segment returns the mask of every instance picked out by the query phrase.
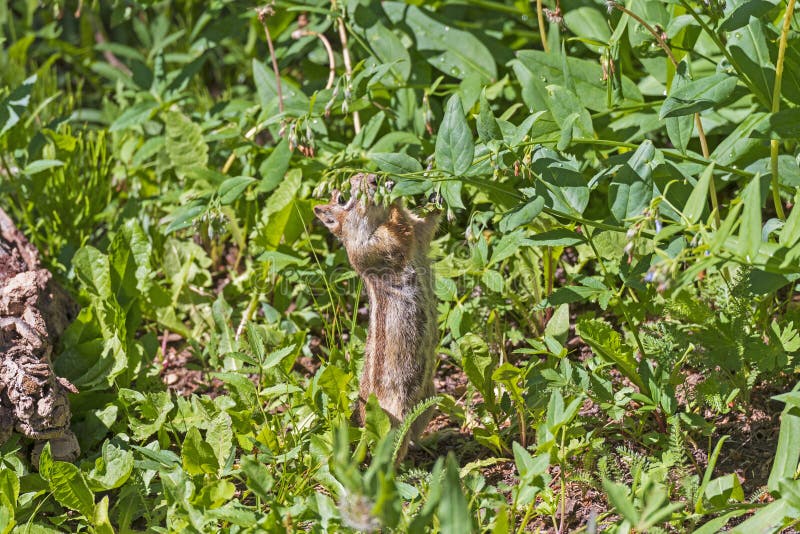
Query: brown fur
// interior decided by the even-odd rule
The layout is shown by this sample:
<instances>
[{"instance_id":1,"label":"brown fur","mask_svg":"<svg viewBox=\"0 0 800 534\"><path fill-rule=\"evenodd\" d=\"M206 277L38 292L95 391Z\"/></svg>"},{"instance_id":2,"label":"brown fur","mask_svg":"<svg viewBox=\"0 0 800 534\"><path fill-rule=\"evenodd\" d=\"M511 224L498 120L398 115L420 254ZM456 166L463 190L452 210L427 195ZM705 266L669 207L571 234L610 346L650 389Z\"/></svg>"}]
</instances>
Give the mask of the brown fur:
<instances>
[{"instance_id":1,"label":"brown fur","mask_svg":"<svg viewBox=\"0 0 800 534\"><path fill-rule=\"evenodd\" d=\"M364 367L360 383L358 407L353 416L363 425L365 404L370 394L374 393L383 409L387 411L396 426L418 402L434 395L433 374L435 351L438 341L437 318L431 263L427 256L438 221L438 213L422 218L410 212L398 201L386 206L377 205L373 200L376 184L374 175L356 175L351 180L352 198L343 204L339 191L333 191L330 203L314 207L315 215L342 241L351 264L364 281L370 304L370 320L366 345ZM427 424L431 415L430 410L413 423L409 437L414 440ZM401 459L405 452L407 439L400 453Z\"/></svg>"}]
</instances>

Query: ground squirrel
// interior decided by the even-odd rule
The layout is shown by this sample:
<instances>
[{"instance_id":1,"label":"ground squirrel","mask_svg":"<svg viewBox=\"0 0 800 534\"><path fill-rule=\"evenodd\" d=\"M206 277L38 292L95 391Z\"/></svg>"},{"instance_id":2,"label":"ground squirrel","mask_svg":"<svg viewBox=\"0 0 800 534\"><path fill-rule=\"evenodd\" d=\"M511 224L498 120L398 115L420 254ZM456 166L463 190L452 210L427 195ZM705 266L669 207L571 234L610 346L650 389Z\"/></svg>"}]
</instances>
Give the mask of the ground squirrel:
<instances>
[{"instance_id":1,"label":"ground squirrel","mask_svg":"<svg viewBox=\"0 0 800 534\"><path fill-rule=\"evenodd\" d=\"M438 223L439 213L420 217L406 209L399 199L385 206L374 201L377 185L375 175L359 174L351 178L351 197L346 201L339 191L333 190L330 203L314 207L315 214L344 245L351 265L363 280L368 293L370 315L363 371L360 383L359 403L353 419L363 425L365 403L371 393L375 394L382 408L390 415L393 425L397 425L418 402L434 395L433 374L436 347L438 343L437 315L432 268L428 255L430 244ZM430 410L413 423L408 438L414 439L423 431L431 417ZM400 459L405 454L407 438L400 451Z\"/></svg>"}]
</instances>

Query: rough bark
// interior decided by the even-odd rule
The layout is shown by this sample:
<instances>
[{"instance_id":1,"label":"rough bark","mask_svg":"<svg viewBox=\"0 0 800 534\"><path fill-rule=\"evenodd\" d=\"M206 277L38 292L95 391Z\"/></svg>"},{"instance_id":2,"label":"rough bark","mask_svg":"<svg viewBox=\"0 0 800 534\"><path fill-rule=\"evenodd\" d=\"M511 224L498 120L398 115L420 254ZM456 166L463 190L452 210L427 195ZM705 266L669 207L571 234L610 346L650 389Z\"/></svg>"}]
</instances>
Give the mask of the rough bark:
<instances>
[{"instance_id":1,"label":"rough bark","mask_svg":"<svg viewBox=\"0 0 800 534\"><path fill-rule=\"evenodd\" d=\"M65 291L57 285L49 271L41 267L37 250L16 227L4 211L0 208L0 444L6 441L14 430L38 442L33 450L34 464L45 442L50 440L53 456L60 460L73 461L79 456L80 450L75 436L69 428L71 414L67 393L76 389L68 381L55 375L51 360L54 344L77 314L77 306Z\"/></svg>"}]
</instances>

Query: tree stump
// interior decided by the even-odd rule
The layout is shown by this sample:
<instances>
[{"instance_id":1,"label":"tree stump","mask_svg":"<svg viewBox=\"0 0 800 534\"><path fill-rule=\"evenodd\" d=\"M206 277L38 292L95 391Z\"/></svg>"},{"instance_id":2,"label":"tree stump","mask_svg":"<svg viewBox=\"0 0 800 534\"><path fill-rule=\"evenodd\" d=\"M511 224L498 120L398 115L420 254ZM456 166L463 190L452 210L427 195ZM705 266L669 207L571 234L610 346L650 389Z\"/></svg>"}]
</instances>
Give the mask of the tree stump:
<instances>
[{"instance_id":1,"label":"tree stump","mask_svg":"<svg viewBox=\"0 0 800 534\"><path fill-rule=\"evenodd\" d=\"M67 391L78 392L70 382L55 375L51 359L54 344L77 314L77 305L53 279L49 270L41 268L38 251L15 226L5 212L0 208L0 445L8 439L14 430L37 441L32 454L32 462L37 466L39 453L49 439L53 456L59 460L75 461L80 453L78 442L69 427L71 415Z\"/></svg>"}]
</instances>

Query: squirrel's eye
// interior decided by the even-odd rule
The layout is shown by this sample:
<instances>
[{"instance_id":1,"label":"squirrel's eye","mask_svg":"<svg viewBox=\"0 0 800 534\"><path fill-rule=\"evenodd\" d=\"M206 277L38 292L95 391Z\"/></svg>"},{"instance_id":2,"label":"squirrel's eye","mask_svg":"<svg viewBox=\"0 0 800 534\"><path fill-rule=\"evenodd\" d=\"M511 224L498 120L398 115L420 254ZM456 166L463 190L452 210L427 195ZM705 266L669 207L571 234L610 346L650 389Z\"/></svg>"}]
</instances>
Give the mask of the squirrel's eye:
<instances>
[{"instance_id":1,"label":"squirrel's eye","mask_svg":"<svg viewBox=\"0 0 800 534\"><path fill-rule=\"evenodd\" d=\"M346 201L342 195L339 195L337 201L339 205L343 205L346 204Z\"/></svg>"}]
</instances>

